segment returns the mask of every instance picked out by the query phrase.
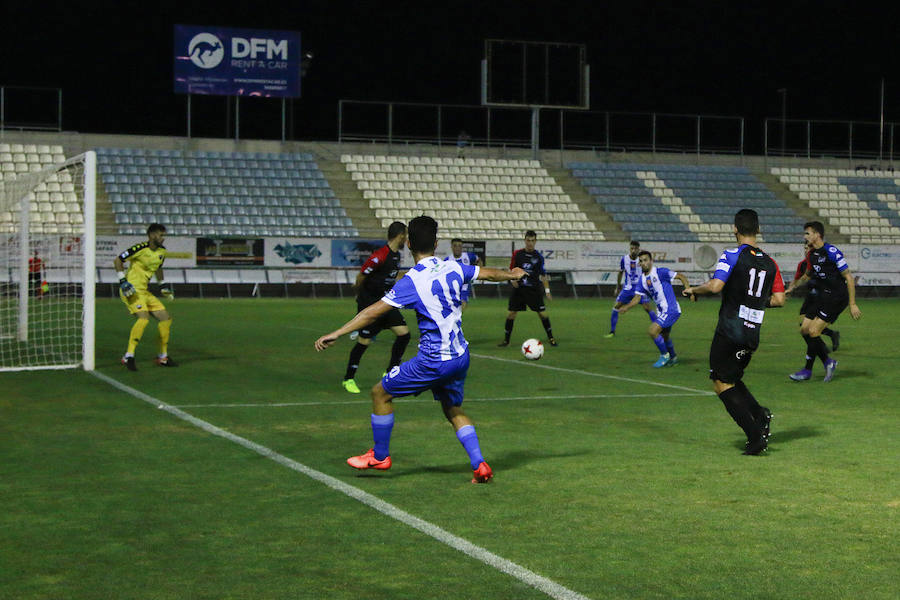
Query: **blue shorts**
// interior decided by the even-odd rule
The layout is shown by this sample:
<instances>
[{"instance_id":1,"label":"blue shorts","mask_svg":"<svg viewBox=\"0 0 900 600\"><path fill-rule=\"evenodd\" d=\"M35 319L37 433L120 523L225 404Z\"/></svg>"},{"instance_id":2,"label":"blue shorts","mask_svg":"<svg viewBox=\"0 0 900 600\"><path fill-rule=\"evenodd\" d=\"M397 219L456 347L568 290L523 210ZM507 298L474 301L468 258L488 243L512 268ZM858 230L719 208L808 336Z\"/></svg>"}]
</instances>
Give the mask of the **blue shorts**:
<instances>
[{"instance_id":1,"label":"blue shorts","mask_svg":"<svg viewBox=\"0 0 900 600\"><path fill-rule=\"evenodd\" d=\"M468 302L470 295L470 289L469 284L464 284L462 289L461 291L460 298L462 302Z\"/></svg>"},{"instance_id":2,"label":"blue shorts","mask_svg":"<svg viewBox=\"0 0 900 600\"><path fill-rule=\"evenodd\" d=\"M656 315L654 322L658 324L661 328L666 329L670 329L680 317L682 313L676 312L672 312L670 313L661 313Z\"/></svg>"},{"instance_id":3,"label":"blue shorts","mask_svg":"<svg viewBox=\"0 0 900 600\"><path fill-rule=\"evenodd\" d=\"M616 303L627 304L631 301L636 294L635 289L624 289L624 287L616 298ZM648 297L642 295L641 297L640 304L645 304L650 301Z\"/></svg>"},{"instance_id":4,"label":"blue shorts","mask_svg":"<svg viewBox=\"0 0 900 600\"><path fill-rule=\"evenodd\" d=\"M448 361L438 361L421 357L419 353L410 360L392 368L390 372L382 378L381 383L386 392L395 397L417 394L430 389L435 400L445 405L460 406L463 401L464 384L469 364L469 354L467 350L462 356Z\"/></svg>"}]
</instances>

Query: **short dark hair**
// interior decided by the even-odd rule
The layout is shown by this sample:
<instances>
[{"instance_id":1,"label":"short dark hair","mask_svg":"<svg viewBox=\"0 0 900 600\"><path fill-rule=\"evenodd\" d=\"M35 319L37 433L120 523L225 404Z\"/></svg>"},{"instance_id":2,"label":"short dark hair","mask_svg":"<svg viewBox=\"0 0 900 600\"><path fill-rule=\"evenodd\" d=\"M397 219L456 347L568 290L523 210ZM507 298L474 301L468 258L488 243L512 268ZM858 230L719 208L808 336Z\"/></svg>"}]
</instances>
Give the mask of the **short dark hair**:
<instances>
[{"instance_id":1,"label":"short dark hair","mask_svg":"<svg viewBox=\"0 0 900 600\"><path fill-rule=\"evenodd\" d=\"M738 234L748 236L758 235L759 231L759 223L758 214L753 209L741 209L735 214L734 221L734 226L736 227Z\"/></svg>"},{"instance_id":2,"label":"short dark hair","mask_svg":"<svg viewBox=\"0 0 900 600\"><path fill-rule=\"evenodd\" d=\"M638 253L638 258L639 258L644 255L646 255L650 257L652 261L652 254L651 252L646 250L643 250Z\"/></svg>"},{"instance_id":3,"label":"short dark hair","mask_svg":"<svg viewBox=\"0 0 900 600\"><path fill-rule=\"evenodd\" d=\"M640 242L636 240L631 240L630 245L631 246L641 247L640 246Z\"/></svg>"},{"instance_id":4,"label":"short dark hair","mask_svg":"<svg viewBox=\"0 0 900 600\"><path fill-rule=\"evenodd\" d=\"M456 237L452 239L451 240L451 244L459 242L460 243L464 242L463 241L461 238L457 237Z\"/></svg>"},{"instance_id":5,"label":"short dark hair","mask_svg":"<svg viewBox=\"0 0 900 600\"><path fill-rule=\"evenodd\" d=\"M409 222L408 233L409 246L412 251L420 254L434 251L437 235L438 224L436 220L431 217L426 215L422 215L414 218Z\"/></svg>"},{"instance_id":6,"label":"short dark hair","mask_svg":"<svg viewBox=\"0 0 900 600\"><path fill-rule=\"evenodd\" d=\"M156 232L161 232L165 233L167 228L163 225L158 223L153 223L148 226L147 230L147 234L149 235Z\"/></svg>"},{"instance_id":7,"label":"short dark hair","mask_svg":"<svg viewBox=\"0 0 900 600\"><path fill-rule=\"evenodd\" d=\"M399 221L394 221L388 228L387 239L390 240L401 234L406 233L407 229L407 225Z\"/></svg>"},{"instance_id":8,"label":"short dark hair","mask_svg":"<svg viewBox=\"0 0 900 600\"><path fill-rule=\"evenodd\" d=\"M524 237L526 238L531 237L537 238L537 235L535 231L533 230L527 230L525 233Z\"/></svg>"},{"instance_id":9,"label":"short dark hair","mask_svg":"<svg viewBox=\"0 0 900 600\"><path fill-rule=\"evenodd\" d=\"M804 230L808 228L812 229L818 233L823 238L825 234L825 229L823 223L818 221L811 221L804 224Z\"/></svg>"}]
</instances>

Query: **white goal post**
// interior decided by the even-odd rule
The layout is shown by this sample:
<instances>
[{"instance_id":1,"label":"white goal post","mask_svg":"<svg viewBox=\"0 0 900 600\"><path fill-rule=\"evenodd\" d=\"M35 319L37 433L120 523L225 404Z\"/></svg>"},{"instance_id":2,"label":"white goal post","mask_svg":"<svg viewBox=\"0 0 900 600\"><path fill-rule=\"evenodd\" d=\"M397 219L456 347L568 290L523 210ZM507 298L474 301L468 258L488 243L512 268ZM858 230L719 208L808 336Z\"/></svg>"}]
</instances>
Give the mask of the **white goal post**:
<instances>
[{"instance_id":1,"label":"white goal post","mask_svg":"<svg viewBox=\"0 0 900 600\"><path fill-rule=\"evenodd\" d=\"M0 186L0 371L77 368L94 370L94 358L96 215L96 153L90 151L57 164L32 163L27 165L30 170L19 169L24 161L16 156L16 170L3 165Z\"/></svg>"}]
</instances>

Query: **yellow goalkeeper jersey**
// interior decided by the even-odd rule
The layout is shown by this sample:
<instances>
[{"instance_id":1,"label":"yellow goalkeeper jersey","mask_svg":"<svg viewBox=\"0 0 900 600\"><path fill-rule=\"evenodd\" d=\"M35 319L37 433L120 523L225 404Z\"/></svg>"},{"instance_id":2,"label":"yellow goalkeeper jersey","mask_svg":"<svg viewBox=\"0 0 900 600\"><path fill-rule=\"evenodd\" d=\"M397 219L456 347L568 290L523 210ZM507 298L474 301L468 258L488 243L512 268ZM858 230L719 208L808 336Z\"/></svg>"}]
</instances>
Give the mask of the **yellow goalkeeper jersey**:
<instances>
[{"instance_id":1,"label":"yellow goalkeeper jersey","mask_svg":"<svg viewBox=\"0 0 900 600\"><path fill-rule=\"evenodd\" d=\"M167 251L163 245L154 250L149 247L149 242L143 242L134 245L120 254L119 258L123 261L129 261L129 267L125 277L138 291L147 291L150 278L163 264Z\"/></svg>"}]
</instances>

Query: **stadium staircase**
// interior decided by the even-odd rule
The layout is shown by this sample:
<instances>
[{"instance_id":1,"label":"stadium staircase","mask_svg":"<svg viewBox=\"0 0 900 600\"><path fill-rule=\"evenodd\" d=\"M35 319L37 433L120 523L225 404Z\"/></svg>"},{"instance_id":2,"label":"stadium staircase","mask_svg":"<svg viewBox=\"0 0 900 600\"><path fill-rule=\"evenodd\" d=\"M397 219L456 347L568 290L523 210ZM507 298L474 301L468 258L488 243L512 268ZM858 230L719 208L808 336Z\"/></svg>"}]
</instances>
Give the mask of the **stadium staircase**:
<instances>
[{"instance_id":1,"label":"stadium staircase","mask_svg":"<svg viewBox=\"0 0 900 600\"><path fill-rule=\"evenodd\" d=\"M752 208L758 211L765 227L762 241L778 242L795 241L804 220L744 167L708 167L681 165L575 162L567 165L572 174L625 231L639 240L724 242L733 240L732 226L734 212L741 208Z\"/></svg>"},{"instance_id":2,"label":"stadium staircase","mask_svg":"<svg viewBox=\"0 0 900 600\"><path fill-rule=\"evenodd\" d=\"M826 224L826 237L831 232L837 232L849 238L850 243L875 244L900 244L900 179L893 171L801 168L774 168L770 171L815 212L820 220ZM831 237L836 242L840 241L835 237Z\"/></svg>"},{"instance_id":3,"label":"stadium staircase","mask_svg":"<svg viewBox=\"0 0 900 600\"><path fill-rule=\"evenodd\" d=\"M547 172L559 184L563 191L595 225L597 229L602 232L607 241L620 241L630 239L628 235L599 204L593 200L582 185L572 176L570 171L562 168L547 168Z\"/></svg>"},{"instance_id":4,"label":"stadium staircase","mask_svg":"<svg viewBox=\"0 0 900 600\"><path fill-rule=\"evenodd\" d=\"M822 220L816 210L810 208L808 201L804 201L776 176L764 171L755 173L756 177L780 200L791 209L805 222ZM840 233L835 229L827 232L828 239L838 245L849 243L849 237ZM802 244L802 231L797 231L797 242Z\"/></svg>"},{"instance_id":5,"label":"stadium staircase","mask_svg":"<svg viewBox=\"0 0 900 600\"><path fill-rule=\"evenodd\" d=\"M368 202L352 179L351 175L340 161L338 155L336 159L324 159L319 155L318 164L335 193L343 208L362 238L381 239L386 235L386 230L382 227L380 219L376 218L374 210L370 208Z\"/></svg>"}]
</instances>

